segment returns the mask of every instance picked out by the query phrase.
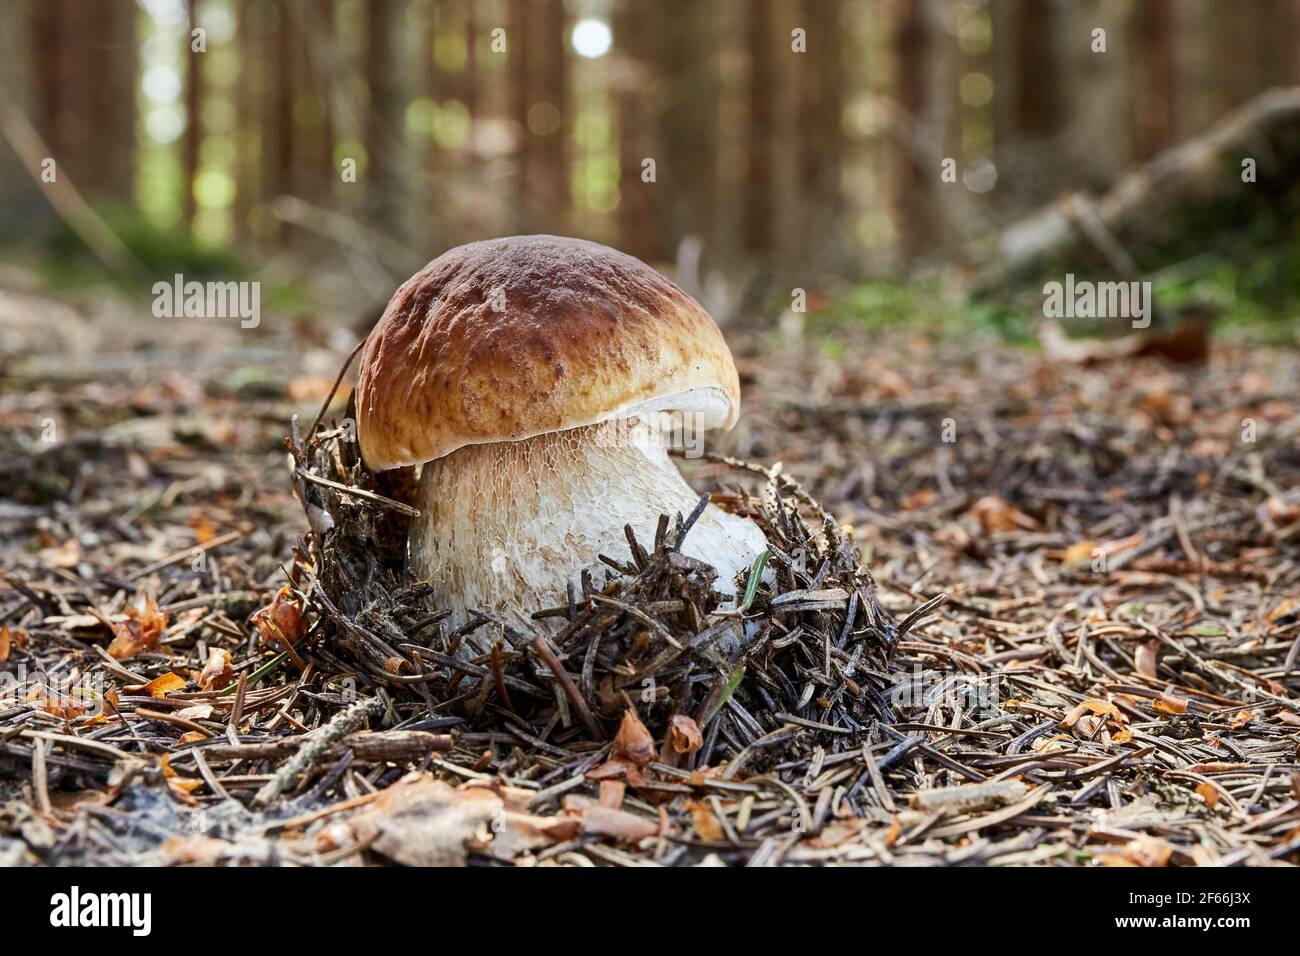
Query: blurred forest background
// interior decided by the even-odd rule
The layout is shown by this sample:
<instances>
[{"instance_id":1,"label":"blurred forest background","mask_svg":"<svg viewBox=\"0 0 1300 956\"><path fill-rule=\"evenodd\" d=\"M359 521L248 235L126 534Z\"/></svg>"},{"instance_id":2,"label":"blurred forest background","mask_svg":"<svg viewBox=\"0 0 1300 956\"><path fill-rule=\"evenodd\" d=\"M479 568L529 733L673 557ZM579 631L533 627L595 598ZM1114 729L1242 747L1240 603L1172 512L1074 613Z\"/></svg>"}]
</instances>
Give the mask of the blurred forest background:
<instances>
[{"instance_id":1,"label":"blurred forest background","mask_svg":"<svg viewBox=\"0 0 1300 956\"><path fill-rule=\"evenodd\" d=\"M0 94L6 149L0 151L0 242L69 280L102 229L79 221L74 189L150 274L278 270L292 282L334 265L361 300L383 301L397 282L450 245L501 234L546 231L604 241L667 268L723 315L788 295L787 276L812 289L978 259L979 242L1070 189L1103 190L1126 168L1204 131L1229 111L1267 88L1300 84L1300 0L654 0L5 0L0 32ZM1295 219L1274 221L1261 246L1294 249ZM57 157L61 187L48 190L33 174L41 156ZM1271 201L1230 224L1235 228L1277 214ZM955 159L956 183L939 175L946 158ZM205 52L191 52L195 27L202 28ZM1093 52L1097 27L1105 29L1105 53ZM1300 258L1289 252L1275 271L1287 272Z\"/></svg>"},{"instance_id":2,"label":"blurred forest background","mask_svg":"<svg viewBox=\"0 0 1300 956\"><path fill-rule=\"evenodd\" d=\"M1300 696L1300 0L0 0L0 675L38 672L98 689L93 700L0 683L0 863L316 863L345 866L397 846L393 860L439 864L483 852L481 817L439 797L368 797L414 768L535 788L527 829L493 843L494 863L532 847L531 864L656 862L1231 866L1300 861L1295 750ZM632 252L674 277L723 323L745 399L739 423L681 466L697 491L764 522L772 545L737 591L753 646L741 659L701 576L656 549L635 577L575 603L556 650L494 617L507 639L474 665L402 562L404 532L387 499L410 494L405 468L374 476L356 454L346 365L399 283L454 244L525 231L583 236ZM1087 283L1150 282L1156 307L1118 308L1096 325L1057 322L1044 286L1076 275ZM148 300L175 277L256 294L262 310L248 327L224 305L171 312ZM664 762L633 767L612 721L626 703L642 712ZM626 823L568 829L597 807ZM484 574L507 569L481 527ZM556 501L581 521L603 502ZM509 507L509 480L482 494Z\"/></svg>"}]
</instances>

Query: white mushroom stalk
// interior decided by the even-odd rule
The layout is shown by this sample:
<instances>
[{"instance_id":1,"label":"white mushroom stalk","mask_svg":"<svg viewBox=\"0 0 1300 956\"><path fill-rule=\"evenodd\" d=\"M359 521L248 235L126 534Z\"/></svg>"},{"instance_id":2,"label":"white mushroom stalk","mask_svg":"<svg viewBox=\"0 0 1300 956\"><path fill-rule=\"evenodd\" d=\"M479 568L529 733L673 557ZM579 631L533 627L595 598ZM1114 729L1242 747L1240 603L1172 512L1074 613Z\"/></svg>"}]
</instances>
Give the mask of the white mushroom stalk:
<instances>
[{"instance_id":1,"label":"white mushroom stalk","mask_svg":"<svg viewBox=\"0 0 1300 956\"><path fill-rule=\"evenodd\" d=\"M598 583L609 569L598 559L601 554L625 561L630 553L624 527L630 525L642 546L650 549L660 514L691 514L699 499L670 460L661 436L637 418L549 433L519 441L470 445L424 465L417 505L423 511L412 530L409 545L410 572L435 584L435 605L452 611L451 626L465 623L470 609L485 609L510 618L564 602L567 584L578 584L582 570L592 570ZM709 505L687 535L681 551L718 569L717 589L733 595L743 584L743 574L767 544L761 531L750 521Z\"/></svg>"}]
</instances>

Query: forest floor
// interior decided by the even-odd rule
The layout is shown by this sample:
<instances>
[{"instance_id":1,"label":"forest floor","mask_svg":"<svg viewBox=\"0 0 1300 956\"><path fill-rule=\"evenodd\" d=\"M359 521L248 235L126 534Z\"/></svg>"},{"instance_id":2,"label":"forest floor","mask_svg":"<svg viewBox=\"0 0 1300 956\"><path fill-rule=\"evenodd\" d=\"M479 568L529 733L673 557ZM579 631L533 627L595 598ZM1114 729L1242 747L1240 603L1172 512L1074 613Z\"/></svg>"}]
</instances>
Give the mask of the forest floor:
<instances>
[{"instance_id":1,"label":"forest floor","mask_svg":"<svg viewBox=\"0 0 1300 956\"><path fill-rule=\"evenodd\" d=\"M663 545L630 559L626 581L579 599L554 645L509 628L493 657L461 665L439 621L343 604L312 578L322 558L296 546L309 525L291 487L284 441L292 415L311 423L347 347L301 323L257 330L63 305L23 292L0 294L0 532L0 863L320 864L490 862L588 864L1254 865L1300 863L1300 418L1298 354L1219 340L1205 366L1141 360L1079 367L1001 345L901 333L839 336L833 350L729 330L745 389L742 423L708 450L763 464L767 478L715 459L682 463L694 486L769 521L777 583L751 590L745 616L760 636L738 653L697 639L729 625ZM843 535L871 574L845 569L836 549ZM364 647L390 648L391 661L368 665ZM824 525L813 498L839 521Z\"/></svg>"}]
</instances>

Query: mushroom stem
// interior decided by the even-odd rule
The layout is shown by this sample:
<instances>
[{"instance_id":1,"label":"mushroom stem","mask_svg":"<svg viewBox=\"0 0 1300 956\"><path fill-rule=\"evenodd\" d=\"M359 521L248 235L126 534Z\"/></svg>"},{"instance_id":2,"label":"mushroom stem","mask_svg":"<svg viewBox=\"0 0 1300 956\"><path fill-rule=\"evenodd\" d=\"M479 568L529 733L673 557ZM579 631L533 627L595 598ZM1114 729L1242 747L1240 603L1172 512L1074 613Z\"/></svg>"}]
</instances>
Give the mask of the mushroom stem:
<instances>
[{"instance_id":1,"label":"mushroom stem","mask_svg":"<svg viewBox=\"0 0 1300 956\"><path fill-rule=\"evenodd\" d=\"M626 524L648 548L653 539L660 514L689 514L700 499L677 471L656 433L639 420L623 420L540 435L530 439L467 446L424 465L417 504L423 513L411 527L408 561L414 576L434 582L438 607L452 610L451 627L465 622L468 609L527 613L562 602L569 582L578 583L582 569L604 569L597 556L627 556ZM681 552L715 566L719 591L736 594L736 578L767 545L763 534L754 523L709 504L687 536Z\"/></svg>"}]
</instances>

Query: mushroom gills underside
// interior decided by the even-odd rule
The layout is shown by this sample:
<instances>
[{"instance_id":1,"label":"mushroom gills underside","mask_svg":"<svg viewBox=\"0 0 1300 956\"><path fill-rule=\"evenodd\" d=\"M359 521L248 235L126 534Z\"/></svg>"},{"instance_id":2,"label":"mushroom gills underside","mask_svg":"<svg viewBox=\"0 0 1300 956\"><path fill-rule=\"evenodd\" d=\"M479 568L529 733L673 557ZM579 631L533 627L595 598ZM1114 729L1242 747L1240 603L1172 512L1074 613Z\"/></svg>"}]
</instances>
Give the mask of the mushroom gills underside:
<instances>
[{"instance_id":1,"label":"mushroom gills underside","mask_svg":"<svg viewBox=\"0 0 1300 956\"><path fill-rule=\"evenodd\" d=\"M453 611L447 625L455 629L467 620L467 609L486 609L509 619L563 602L568 582L578 585L582 569L591 569L594 583L603 583L608 567L598 560L600 553L624 561L630 553L624 527L630 524L642 546L650 550L660 514L689 516L699 499L674 466L659 435L637 419L624 419L515 441L472 445L423 466L417 505L423 513L412 525L408 551L409 569L415 578L434 582L436 606ZM748 570L767 542L761 530L753 522L709 504L687 536L681 552L716 567L718 591L736 594L738 573Z\"/></svg>"}]
</instances>

